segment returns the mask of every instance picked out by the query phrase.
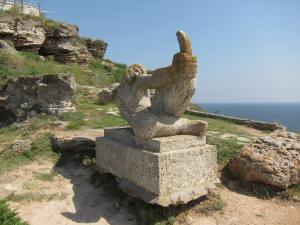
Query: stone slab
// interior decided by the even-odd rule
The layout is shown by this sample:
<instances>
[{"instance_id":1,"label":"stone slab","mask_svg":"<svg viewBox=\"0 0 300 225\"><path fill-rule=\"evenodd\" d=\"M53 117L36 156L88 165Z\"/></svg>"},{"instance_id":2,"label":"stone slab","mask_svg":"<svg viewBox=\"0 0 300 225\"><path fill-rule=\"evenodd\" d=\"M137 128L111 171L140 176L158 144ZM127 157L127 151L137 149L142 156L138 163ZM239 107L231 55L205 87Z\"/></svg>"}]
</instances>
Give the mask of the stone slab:
<instances>
[{"instance_id":1,"label":"stone slab","mask_svg":"<svg viewBox=\"0 0 300 225\"><path fill-rule=\"evenodd\" d=\"M164 206L180 204L196 199L204 195L213 188L216 181L218 180L217 175L217 152L215 146L204 145L176 150L157 153L141 148L139 149L128 146L128 143L124 144L122 142L113 140L105 136L97 138L96 143L96 155L97 165L100 171L106 171L120 178L120 187L127 193L135 197L138 197L149 203L158 204ZM177 136L169 137L173 140Z\"/></svg>"},{"instance_id":2,"label":"stone slab","mask_svg":"<svg viewBox=\"0 0 300 225\"><path fill-rule=\"evenodd\" d=\"M149 139L143 139L136 137L130 127L120 127L118 128L110 128L104 130L104 134L106 138L119 142L126 146L138 149L148 150L152 152L165 152L195 147L204 146L206 143L206 135L200 137L191 135L178 135L166 137L160 137Z\"/></svg>"}]
</instances>

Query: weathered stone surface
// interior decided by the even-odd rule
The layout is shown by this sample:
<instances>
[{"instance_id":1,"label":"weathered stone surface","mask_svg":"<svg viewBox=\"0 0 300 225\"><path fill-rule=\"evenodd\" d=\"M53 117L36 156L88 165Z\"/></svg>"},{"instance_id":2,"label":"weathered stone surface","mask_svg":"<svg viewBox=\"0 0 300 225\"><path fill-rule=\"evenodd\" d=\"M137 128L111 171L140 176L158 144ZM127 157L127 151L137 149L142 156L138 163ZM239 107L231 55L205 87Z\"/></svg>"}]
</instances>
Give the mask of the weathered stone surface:
<instances>
[{"instance_id":1,"label":"weathered stone surface","mask_svg":"<svg viewBox=\"0 0 300 225\"><path fill-rule=\"evenodd\" d=\"M4 16L0 16L0 38L7 40L13 41L17 50L24 50L33 51L37 52L42 45L45 39L45 31L42 22L37 20L31 19L23 19L12 16L6 15Z\"/></svg>"},{"instance_id":2,"label":"weathered stone surface","mask_svg":"<svg viewBox=\"0 0 300 225\"><path fill-rule=\"evenodd\" d=\"M139 149L141 148L153 152L165 152L172 151L180 149L196 147L202 146L206 144L206 136L179 135L167 137L162 137L150 139L143 139L136 137L130 127L123 127L125 128L105 129L104 134L106 138L116 141L122 142L126 146Z\"/></svg>"},{"instance_id":3,"label":"weathered stone surface","mask_svg":"<svg viewBox=\"0 0 300 225\"><path fill-rule=\"evenodd\" d=\"M238 176L247 181L258 181L281 188L286 188L291 185L300 183L300 137L295 134L287 132L283 130L278 130L268 136L255 139L251 144L246 146L239 155L230 162L228 166L231 171Z\"/></svg>"},{"instance_id":4,"label":"weathered stone surface","mask_svg":"<svg viewBox=\"0 0 300 225\"><path fill-rule=\"evenodd\" d=\"M108 45L108 43L107 43L102 40L89 39L85 39L85 42L89 52L96 58L98 58L103 59Z\"/></svg>"},{"instance_id":5,"label":"weathered stone surface","mask_svg":"<svg viewBox=\"0 0 300 225\"><path fill-rule=\"evenodd\" d=\"M212 146L204 144L199 140L200 145L190 142L196 136L183 135L171 137L161 137L145 142L144 147L142 142L138 142L139 147L135 143L131 146L124 136L119 139L113 135L109 129L105 129L105 137L97 138L96 145L97 145L96 152L97 164L101 171L105 171L113 174L121 179L120 183L120 187L129 194L140 198L147 202L164 206L182 204L204 195L213 188L217 178L217 166L216 149ZM179 146L173 140L177 138L183 142ZM132 134L127 137L132 140ZM171 146L168 150L167 144Z\"/></svg>"},{"instance_id":6,"label":"weathered stone surface","mask_svg":"<svg viewBox=\"0 0 300 225\"><path fill-rule=\"evenodd\" d=\"M12 37L15 31L15 19L13 17L9 16L0 16L0 38L3 38Z\"/></svg>"},{"instance_id":7,"label":"weathered stone surface","mask_svg":"<svg viewBox=\"0 0 300 225\"><path fill-rule=\"evenodd\" d=\"M74 111L75 107L72 103L72 99L76 85L74 79L71 75L63 74L59 75L48 75L37 77L21 77L15 80L9 80L2 91L2 96L0 100L0 107L13 114L17 119L22 120L34 116L39 113L55 114L59 114L63 112Z\"/></svg>"},{"instance_id":8,"label":"weathered stone surface","mask_svg":"<svg viewBox=\"0 0 300 225\"><path fill-rule=\"evenodd\" d=\"M51 56L57 61L63 63L78 63L85 64L89 62L90 56L87 47L79 43L78 27L74 25L70 25L61 23L56 27L51 29L47 29L46 37L47 37L40 51L41 54L45 56Z\"/></svg>"},{"instance_id":9,"label":"weathered stone surface","mask_svg":"<svg viewBox=\"0 0 300 225\"><path fill-rule=\"evenodd\" d=\"M54 27L45 25L41 20L26 18L21 18L8 15L2 16L0 14L0 39L13 41L17 50L22 50L38 52L44 56L52 56L57 61L61 63L77 63L84 64L88 63L92 54L98 57L103 57L107 46L107 44L100 40L90 41L89 43L90 53L86 45L80 44L79 37L78 26L61 23L57 24Z\"/></svg>"},{"instance_id":10,"label":"weathered stone surface","mask_svg":"<svg viewBox=\"0 0 300 225\"><path fill-rule=\"evenodd\" d=\"M119 85L119 83L116 83L110 86L111 87L103 88L101 89L98 94L98 98L100 103L104 104L109 103L114 101L116 93L116 91Z\"/></svg>"},{"instance_id":11,"label":"weathered stone surface","mask_svg":"<svg viewBox=\"0 0 300 225\"><path fill-rule=\"evenodd\" d=\"M103 130L97 129L93 130L89 130L77 132L68 132L56 133L54 137L52 137L51 142L53 148L58 150L63 151L82 152L80 151L89 152L94 152L95 154L96 141L96 137L102 136L103 134Z\"/></svg>"},{"instance_id":12,"label":"weathered stone surface","mask_svg":"<svg viewBox=\"0 0 300 225\"><path fill-rule=\"evenodd\" d=\"M152 74L148 74L145 68L141 65L135 64L129 67L126 75L117 90L116 98L116 102L122 115L132 127L135 135L145 139L149 139L155 137L168 136L180 134L189 134L199 136L204 135L207 129L207 123L200 121L193 121L180 118L189 106L191 99L196 87L197 59L192 53L191 43L186 33L178 30L177 35L180 48L180 52L174 55L172 65L167 67L154 70ZM154 97L151 97L149 89L155 89Z\"/></svg>"},{"instance_id":13,"label":"weathered stone surface","mask_svg":"<svg viewBox=\"0 0 300 225\"><path fill-rule=\"evenodd\" d=\"M21 50L33 51L38 52L44 42L46 37L44 27L41 21L30 19L25 20L21 19L16 19L15 30L13 37L16 49Z\"/></svg>"}]
</instances>

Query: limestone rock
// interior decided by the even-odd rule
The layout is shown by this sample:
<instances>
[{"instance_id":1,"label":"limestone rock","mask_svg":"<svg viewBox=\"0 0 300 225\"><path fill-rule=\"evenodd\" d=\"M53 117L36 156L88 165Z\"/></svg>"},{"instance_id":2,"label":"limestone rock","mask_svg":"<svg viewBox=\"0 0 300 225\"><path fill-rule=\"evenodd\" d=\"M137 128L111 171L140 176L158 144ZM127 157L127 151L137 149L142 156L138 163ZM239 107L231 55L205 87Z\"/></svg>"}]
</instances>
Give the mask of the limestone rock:
<instances>
[{"instance_id":1,"label":"limestone rock","mask_svg":"<svg viewBox=\"0 0 300 225\"><path fill-rule=\"evenodd\" d=\"M74 79L71 75L62 74L60 75L48 75L37 77L21 77L15 80L9 80L2 91L2 95L0 103L0 107L13 115L19 120L23 120L29 117L35 116L39 113L54 114L59 114L63 112L74 111L75 108L72 102L72 97L73 97L76 85Z\"/></svg>"},{"instance_id":2,"label":"limestone rock","mask_svg":"<svg viewBox=\"0 0 300 225\"><path fill-rule=\"evenodd\" d=\"M0 38L6 39L7 38L12 37L15 31L15 19L13 17L9 16L0 16Z\"/></svg>"},{"instance_id":3,"label":"limestone rock","mask_svg":"<svg viewBox=\"0 0 300 225\"><path fill-rule=\"evenodd\" d=\"M37 20L31 19L23 19L12 16L6 15L4 16L0 16L0 38L7 40L13 41L17 50L24 50L33 51L37 52L42 45L45 39L45 31L42 22Z\"/></svg>"},{"instance_id":4,"label":"limestone rock","mask_svg":"<svg viewBox=\"0 0 300 225\"><path fill-rule=\"evenodd\" d=\"M45 40L45 31L42 22L37 20L29 19L25 20L21 19L16 19L15 30L14 34L13 35L13 39L17 50L24 50L38 52Z\"/></svg>"},{"instance_id":5,"label":"limestone rock","mask_svg":"<svg viewBox=\"0 0 300 225\"><path fill-rule=\"evenodd\" d=\"M100 103L102 104L106 104L114 101L116 93L117 88L119 85L119 83L116 83L110 86L111 87L101 89L98 94L98 98Z\"/></svg>"},{"instance_id":6,"label":"limestone rock","mask_svg":"<svg viewBox=\"0 0 300 225\"><path fill-rule=\"evenodd\" d=\"M282 130L278 130L268 136L255 139L252 143L244 147L244 148L240 154L230 162L228 166L232 173L247 181L258 181L281 188L286 188L293 184L300 184L300 137L293 133Z\"/></svg>"},{"instance_id":7,"label":"limestone rock","mask_svg":"<svg viewBox=\"0 0 300 225\"><path fill-rule=\"evenodd\" d=\"M108 44L102 40L86 39L85 38L86 47L87 45L88 50L91 54L93 56L96 58L103 59L107 48Z\"/></svg>"},{"instance_id":8,"label":"limestone rock","mask_svg":"<svg viewBox=\"0 0 300 225\"><path fill-rule=\"evenodd\" d=\"M47 30L46 39L40 51L41 54L45 56L53 56L54 60L55 60L61 63L76 63L85 64L89 62L90 56L87 47L79 43L78 38L79 36L78 31L78 27L73 25L69 25L61 23L53 29Z\"/></svg>"}]
</instances>

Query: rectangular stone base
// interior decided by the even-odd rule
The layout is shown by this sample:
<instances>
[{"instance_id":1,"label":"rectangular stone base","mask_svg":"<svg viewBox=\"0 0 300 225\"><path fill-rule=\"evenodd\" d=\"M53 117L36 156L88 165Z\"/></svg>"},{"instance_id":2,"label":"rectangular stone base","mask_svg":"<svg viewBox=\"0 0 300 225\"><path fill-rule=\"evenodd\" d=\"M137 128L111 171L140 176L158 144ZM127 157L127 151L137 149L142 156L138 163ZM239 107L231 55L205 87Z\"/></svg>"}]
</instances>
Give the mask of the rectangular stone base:
<instances>
[{"instance_id":1,"label":"rectangular stone base","mask_svg":"<svg viewBox=\"0 0 300 225\"><path fill-rule=\"evenodd\" d=\"M200 138L188 135L181 135L169 137L163 137L145 141L145 147L143 148L142 141L138 140L130 132L130 128L116 128L114 129L105 130L105 137L97 138L96 145L96 149L97 163L98 167L120 178L120 187L126 192L147 202L167 206L171 204L178 204L185 203L204 195L213 188L217 178L217 154L215 146L205 145L205 137ZM124 135L119 139L115 137Z\"/></svg>"}]
</instances>

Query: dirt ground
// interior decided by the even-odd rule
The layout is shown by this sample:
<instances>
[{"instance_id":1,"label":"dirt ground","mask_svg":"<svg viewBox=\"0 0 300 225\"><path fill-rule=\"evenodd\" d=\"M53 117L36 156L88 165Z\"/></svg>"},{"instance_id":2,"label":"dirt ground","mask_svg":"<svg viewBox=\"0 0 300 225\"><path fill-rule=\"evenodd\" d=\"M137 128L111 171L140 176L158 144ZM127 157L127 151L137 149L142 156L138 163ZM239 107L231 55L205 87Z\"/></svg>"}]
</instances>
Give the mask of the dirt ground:
<instances>
[{"instance_id":1,"label":"dirt ground","mask_svg":"<svg viewBox=\"0 0 300 225\"><path fill-rule=\"evenodd\" d=\"M75 224L106 225L133 225L137 224L135 217L130 213L126 207L120 205L119 199L114 196L108 194L100 187L96 187L90 182L90 178L93 172L92 168L84 165L75 159L79 156L73 155L70 159L62 158L55 166L50 162L35 162L0 177L0 198L6 197L14 193L13 197L11 197L10 206L18 212L20 217L32 225L71 225ZM300 203L286 202L275 200L263 200L246 194L231 190L221 185L217 191L226 204L222 211L214 213L210 216L195 214L191 212L187 213L187 224L200 225L212 225L216 224L223 225L247 224L264 225L296 225L300 224ZM43 175L52 174L50 177L42 179Z\"/></svg>"}]
</instances>

